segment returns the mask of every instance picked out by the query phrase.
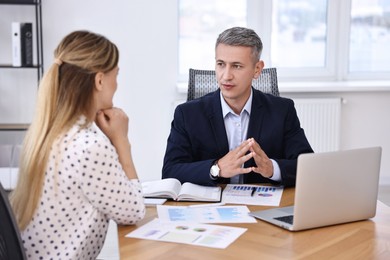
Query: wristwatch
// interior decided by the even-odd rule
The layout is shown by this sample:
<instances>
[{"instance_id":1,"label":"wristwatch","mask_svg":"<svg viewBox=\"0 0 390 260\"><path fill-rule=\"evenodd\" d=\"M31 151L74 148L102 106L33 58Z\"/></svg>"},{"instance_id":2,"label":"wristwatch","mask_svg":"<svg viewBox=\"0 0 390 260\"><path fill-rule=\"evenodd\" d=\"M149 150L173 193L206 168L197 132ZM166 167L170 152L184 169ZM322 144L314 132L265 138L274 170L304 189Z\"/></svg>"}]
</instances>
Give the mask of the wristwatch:
<instances>
[{"instance_id":1,"label":"wristwatch","mask_svg":"<svg viewBox=\"0 0 390 260\"><path fill-rule=\"evenodd\" d=\"M215 161L215 162L211 168L210 171L210 176L214 179L218 179L216 178L220 177L220 169L218 165L218 161Z\"/></svg>"}]
</instances>

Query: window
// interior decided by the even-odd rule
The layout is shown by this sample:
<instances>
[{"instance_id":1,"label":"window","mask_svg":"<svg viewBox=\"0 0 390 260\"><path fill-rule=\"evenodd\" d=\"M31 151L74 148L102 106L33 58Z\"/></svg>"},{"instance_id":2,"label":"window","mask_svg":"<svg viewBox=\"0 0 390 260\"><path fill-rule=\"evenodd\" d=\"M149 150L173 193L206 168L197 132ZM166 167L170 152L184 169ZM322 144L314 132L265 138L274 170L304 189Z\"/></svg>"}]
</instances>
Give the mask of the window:
<instances>
[{"instance_id":1,"label":"window","mask_svg":"<svg viewBox=\"0 0 390 260\"><path fill-rule=\"evenodd\" d=\"M361 72L390 71L390 52L388 51L390 40L390 0L352 0L351 11L351 20L349 46L349 72Z\"/></svg>"},{"instance_id":2,"label":"window","mask_svg":"<svg viewBox=\"0 0 390 260\"><path fill-rule=\"evenodd\" d=\"M200 69L214 69L215 60L214 59L214 46L217 37L224 29L235 26L246 26L246 0L179 0L180 7L179 34L179 74L184 75L188 74L189 68Z\"/></svg>"},{"instance_id":3,"label":"window","mask_svg":"<svg viewBox=\"0 0 390 260\"><path fill-rule=\"evenodd\" d=\"M245 0L179 0L179 70L180 80L186 80L188 76L188 68L195 68L214 69L214 45L218 34L227 28L235 26L246 26L255 30L262 39L264 46L262 57L267 67L278 67L278 75L281 80L327 80L378 79L390 79L390 52L386 51L390 43L390 0Z\"/></svg>"},{"instance_id":4,"label":"window","mask_svg":"<svg viewBox=\"0 0 390 260\"><path fill-rule=\"evenodd\" d=\"M326 61L327 20L327 0L321 0L297 1L285 0L280 0L274 2L273 13L271 47L272 45L271 54L272 66L277 67L295 68L314 67L325 67Z\"/></svg>"}]
</instances>

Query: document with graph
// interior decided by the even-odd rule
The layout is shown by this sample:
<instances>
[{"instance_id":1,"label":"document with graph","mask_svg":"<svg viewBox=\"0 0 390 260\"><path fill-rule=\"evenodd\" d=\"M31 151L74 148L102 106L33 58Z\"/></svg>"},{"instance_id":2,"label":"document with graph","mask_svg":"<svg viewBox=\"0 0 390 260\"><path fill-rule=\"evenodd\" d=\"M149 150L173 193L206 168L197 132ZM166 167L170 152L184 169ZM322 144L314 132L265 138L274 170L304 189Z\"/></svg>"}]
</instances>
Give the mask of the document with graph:
<instances>
[{"instance_id":1,"label":"document with graph","mask_svg":"<svg viewBox=\"0 0 390 260\"><path fill-rule=\"evenodd\" d=\"M249 211L248 206L208 206L202 207L180 206L175 206L157 205L157 210L158 216L160 220L178 222L187 222L210 223L257 223L256 219L248 215Z\"/></svg>"},{"instance_id":2,"label":"document with graph","mask_svg":"<svg viewBox=\"0 0 390 260\"><path fill-rule=\"evenodd\" d=\"M190 222L186 223L170 222L165 222L158 219L155 219L127 234L126 237L131 238L154 240L159 241L179 243L223 249L227 247L232 243L248 229L244 228L226 226L205 224Z\"/></svg>"},{"instance_id":3,"label":"document with graph","mask_svg":"<svg viewBox=\"0 0 390 260\"><path fill-rule=\"evenodd\" d=\"M267 186L248 184L227 184L222 193L222 202L228 204L228 203L233 204L253 205L272 206L279 206L283 191L283 186Z\"/></svg>"}]
</instances>

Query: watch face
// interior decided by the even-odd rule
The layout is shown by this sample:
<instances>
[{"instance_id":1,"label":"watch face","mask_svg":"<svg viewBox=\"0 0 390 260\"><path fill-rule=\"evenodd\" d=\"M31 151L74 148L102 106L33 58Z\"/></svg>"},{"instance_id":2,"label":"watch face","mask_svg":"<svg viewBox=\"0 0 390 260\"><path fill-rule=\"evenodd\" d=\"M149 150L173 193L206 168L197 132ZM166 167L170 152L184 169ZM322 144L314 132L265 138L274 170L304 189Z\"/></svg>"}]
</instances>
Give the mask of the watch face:
<instances>
[{"instance_id":1,"label":"watch face","mask_svg":"<svg viewBox=\"0 0 390 260\"><path fill-rule=\"evenodd\" d=\"M218 166L217 165L213 165L211 168L210 174L214 177L219 177L219 172L220 170Z\"/></svg>"}]
</instances>

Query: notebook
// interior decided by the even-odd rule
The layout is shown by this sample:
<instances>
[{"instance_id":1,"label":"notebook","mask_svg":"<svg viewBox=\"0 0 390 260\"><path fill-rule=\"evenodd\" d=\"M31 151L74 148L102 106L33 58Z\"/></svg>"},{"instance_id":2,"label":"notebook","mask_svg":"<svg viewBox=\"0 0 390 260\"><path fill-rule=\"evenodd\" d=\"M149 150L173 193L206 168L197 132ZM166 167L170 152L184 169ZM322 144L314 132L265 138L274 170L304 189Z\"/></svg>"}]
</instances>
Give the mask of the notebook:
<instances>
[{"instance_id":1,"label":"notebook","mask_svg":"<svg viewBox=\"0 0 390 260\"><path fill-rule=\"evenodd\" d=\"M371 147L358 149L321 153L303 154L298 157L297 168L297 177L296 181L294 206L255 211L248 213L254 217L263 220L291 231L296 231L356 221L368 219L375 216L378 190L381 155L382 147ZM292 218L292 223L284 222Z\"/></svg>"}]
</instances>

